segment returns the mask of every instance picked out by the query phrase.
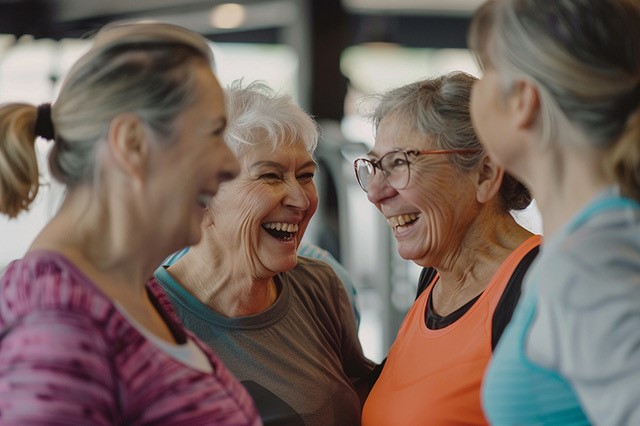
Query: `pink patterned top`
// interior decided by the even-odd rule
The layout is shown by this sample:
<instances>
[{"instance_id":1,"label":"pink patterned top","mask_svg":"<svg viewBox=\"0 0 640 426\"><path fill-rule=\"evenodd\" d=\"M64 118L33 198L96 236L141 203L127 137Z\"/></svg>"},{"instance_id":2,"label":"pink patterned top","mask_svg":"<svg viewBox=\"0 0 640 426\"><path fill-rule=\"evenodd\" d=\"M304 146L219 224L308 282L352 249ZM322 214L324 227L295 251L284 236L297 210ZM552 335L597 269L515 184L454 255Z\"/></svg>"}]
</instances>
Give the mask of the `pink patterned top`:
<instances>
[{"instance_id":1,"label":"pink patterned top","mask_svg":"<svg viewBox=\"0 0 640 426\"><path fill-rule=\"evenodd\" d=\"M35 251L9 265L0 279L0 424L22 425L47 424L101 425L112 424L160 425L175 424L202 425L261 425L260 419L250 396L211 350L180 325L167 298L157 285L150 289L150 296L179 342L186 342L187 337L194 340L211 362L213 373L205 373L186 366L163 352L127 321L110 300L79 270L63 256L49 251Z\"/></svg>"}]
</instances>

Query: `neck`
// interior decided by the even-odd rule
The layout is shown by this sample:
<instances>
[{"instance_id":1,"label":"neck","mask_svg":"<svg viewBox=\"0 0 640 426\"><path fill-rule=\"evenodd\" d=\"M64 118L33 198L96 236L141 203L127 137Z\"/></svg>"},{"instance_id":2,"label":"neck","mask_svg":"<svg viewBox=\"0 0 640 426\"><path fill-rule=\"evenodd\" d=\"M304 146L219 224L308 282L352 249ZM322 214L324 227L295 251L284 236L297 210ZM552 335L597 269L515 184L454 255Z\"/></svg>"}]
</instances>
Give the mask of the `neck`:
<instances>
[{"instance_id":1,"label":"neck","mask_svg":"<svg viewBox=\"0 0 640 426\"><path fill-rule=\"evenodd\" d=\"M613 180L606 176L602 168L602 153L586 150L579 155L567 156L567 161L542 163L549 166L545 168L540 166L539 173L535 175L531 181L531 188L543 219L543 231L546 238L551 237L567 223L599 193L609 186L614 184Z\"/></svg>"},{"instance_id":2,"label":"neck","mask_svg":"<svg viewBox=\"0 0 640 426\"><path fill-rule=\"evenodd\" d=\"M241 265L237 263L238 256L232 256L219 248L211 247L210 238L205 237L201 243L193 247L180 259L173 265L168 268L168 272L193 295L218 313L227 317L236 317L252 315L262 312L272 306L278 296L278 289L273 275L265 278L257 278L250 276L247 272L247 265Z\"/></svg>"},{"instance_id":3,"label":"neck","mask_svg":"<svg viewBox=\"0 0 640 426\"><path fill-rule=\"evenodd\" d=\"M32 245L30 249L43 249L59 252L70 260L86 274L108 295L117 300L144 295L144 287L156 266L163 260L163 253L154 250L150 242L154 237L144 233L144 226L132 223L124 218L113 215L109 209L91 197L91 190L87 188L78 188L69 193L55 217L48 223Z\"/></svg>"},{"instance_id":4,"label":"neck","mask_svg":"<svg viewBox=\"0 0 640 426\"><path fill-rule=\"evenodd\" d=\"M448 315L484 291L497 271L509 255L521 244L533 235L517 223L509 213L497 214L493 211L485 209L473 223L461 242L456 246L456 250L444 259L437 268L439 275L439 280L433 291L432 298L434 309L439 315Z\"/></svg>"}]
</instances>

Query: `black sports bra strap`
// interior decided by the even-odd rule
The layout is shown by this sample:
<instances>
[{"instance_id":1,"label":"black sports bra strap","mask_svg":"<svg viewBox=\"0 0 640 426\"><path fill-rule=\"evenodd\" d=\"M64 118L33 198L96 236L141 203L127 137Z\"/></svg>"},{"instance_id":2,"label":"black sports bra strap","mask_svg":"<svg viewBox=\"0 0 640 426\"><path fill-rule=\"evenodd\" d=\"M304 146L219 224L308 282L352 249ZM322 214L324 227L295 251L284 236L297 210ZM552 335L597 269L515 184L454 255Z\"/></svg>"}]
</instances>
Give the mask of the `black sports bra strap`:
<instances>
[{"instance_id":1,"label":"black sports bra strap","mask_svg":"<svg viewBox=\"0 0 640 426\"><path fill-rule=\"evenodd\" d=\"M428 286L436 275L438 271L432 267L423 268L420 274L418 282L418 286L416 295L415 299L417 299L421 294Z\"/></svg>"}]
</instances>

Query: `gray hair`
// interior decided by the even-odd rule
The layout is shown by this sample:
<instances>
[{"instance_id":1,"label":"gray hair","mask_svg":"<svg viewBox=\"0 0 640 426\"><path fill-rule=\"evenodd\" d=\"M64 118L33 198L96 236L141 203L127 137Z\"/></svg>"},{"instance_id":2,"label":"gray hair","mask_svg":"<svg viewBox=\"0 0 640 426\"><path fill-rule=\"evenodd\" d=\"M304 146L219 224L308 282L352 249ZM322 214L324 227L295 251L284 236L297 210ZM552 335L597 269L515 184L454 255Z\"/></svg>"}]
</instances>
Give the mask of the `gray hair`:
<instances>
[{"instance_id":1,"label":"gray hair","mask_svg":"<svg viewBox=\"0 0 640 426\"><path fill-rule=\"evenodd\" d=\"M454 154L447 157L461 172L467 173L477 169L486 153L478 138L471 121L469 107L472 86L477 79L469 74L462 72L453 72L436 78L411 83L376 96L378 101L377 106L369 116L376 130L383 118L392 114L398 118L395 124L399 127L406 123L413 123L416 131L429 137L437 149L450 150L462 149L479 150L475 153L467 154ZM499 192L506 210L522 210L530 204L532 197L524 185L506 173Z\"/></svg>"},{"instance_id":2,"label":"gray hair","mask_svg":"<svg viewBox=\"0 0 640 426\"><path fill-rule=\"evenodd\" d=\"M491 0L480 7L474 16L469 33L469 44L481 64L492 65L508 80L526 78L538 86L541 99L541 127L545 143L561 143L557 136L559 127L568 121L585 135L585 141L594 148L608 150L606 169L618 182L624 194L640 199L640 30L640 7L636 0ZM505 80L505 92L509 90L510 82Z\"/></svg>"},{"instance_id":3,"label":"gray hair","mask_svg":"<svg viewBox=\"0 0 640 426\"><path fill-rule=\"evenodd\" d=\"M58 180L70 187L95 179L98 141L103 138L112 119L119 114L129 112L137 114L159 137L163 143L171 143L173 135L172 125L176 117L188 106L196 100L194 61L213 66L213 59L209 43L201 36L178 26L162 23L144 22L120 22L105 26L96 34L91 47L74 65L67 74L56 101L51 108L51 119L55 133L55 141L49 159L52 175ZM21 210L26 210L38 191L37 163L34 148L37 107L26 104L8 104L0 108L0 191L2 197L1 211L15 217Z\"/></svg>"},{"instance_id":4,"label":"gray hair","mask_svg":"<svg viewBox=\"0 0 640 426\"><path fill-rule=\"evenodd\" d=\"M315 121L297 105L289 94L282 94L274 92L269 86L262 82L256 81L244 86L243 80L235 80L225 91L228 124L225 134L226 142L238 157L243 154L252 147L269 142L274 150L283 145L287 145L302 141L309 153L313 156L318 142L318 129Z\"/></svg>"}]
</instances>

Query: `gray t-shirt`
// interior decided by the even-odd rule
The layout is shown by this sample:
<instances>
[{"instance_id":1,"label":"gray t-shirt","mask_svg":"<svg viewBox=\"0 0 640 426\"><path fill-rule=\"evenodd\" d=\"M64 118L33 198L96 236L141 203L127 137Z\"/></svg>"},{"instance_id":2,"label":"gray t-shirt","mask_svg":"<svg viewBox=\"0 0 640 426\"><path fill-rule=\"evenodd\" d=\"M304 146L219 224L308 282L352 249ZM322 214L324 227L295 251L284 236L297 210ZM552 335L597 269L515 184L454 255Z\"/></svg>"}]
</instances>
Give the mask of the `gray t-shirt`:
<instances>
[{"instance_id":1,"label":"gray t-shirt","mask_svg":"<svg viewBox=\"0 0 640 426\"><path fill-rule=\"evenodd\" d=\"M640 425L640 206L616 197L616 190L608 190L596 199L568 226L546 241L538 258L525 282L537 282L538 297L536 314L526 345L527 354L534 362L556 371L570 383L591 423L605 425Z\"/></svg>"},{"instance_id":2,"label":"gray t-shirt","mask_svg":"<svg viewBox=\"0 0 640 426\"><path fill-rule=\"evenodd\" d=\"M307 425L360 425L361 401L366 396L361 392L359 397L354 385L360 389L373 365L363 354L357 334L355 320L347 293L333 270L323 262L299 256L298 266L287 272L276 275L275 280L280 292L277 301L264 312L250 316L230 318L219 315L188 292L163 268L156 270L156 277L171 299L184 325L209 344L240 381L256 383L268 393L272 393L273 401L263 395L254 399L266 423L277 419L278 413L270 413L264 418L265 409L273 408L277 402L283 402L282 418L293 424L297 413ZM287 404L295 413L286 413Z\"/></svg>"}]
</instances>

